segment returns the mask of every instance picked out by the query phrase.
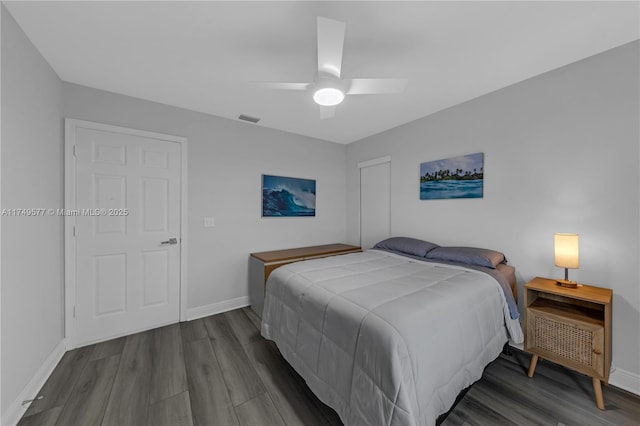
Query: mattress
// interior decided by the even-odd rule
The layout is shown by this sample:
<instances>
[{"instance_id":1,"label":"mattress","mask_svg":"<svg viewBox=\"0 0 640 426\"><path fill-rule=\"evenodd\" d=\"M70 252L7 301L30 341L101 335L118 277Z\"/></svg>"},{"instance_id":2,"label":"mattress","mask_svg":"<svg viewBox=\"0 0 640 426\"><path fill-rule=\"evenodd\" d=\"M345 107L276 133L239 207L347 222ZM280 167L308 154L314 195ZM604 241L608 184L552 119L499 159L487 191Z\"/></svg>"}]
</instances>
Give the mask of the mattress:
<instances>
[{"instance_id":1,"label":"mattress","mask_svg":"<svg viewBox=\"0 0 640 426\"><path fill-rule=\"evenodd\" d=\"M486 365L498 356L509 337L516 342L522 341L522 332L518 320L511 320L503 291L494 277L479 271L458 266L423 262L387 252L369 250L364 252L301 262L283 266L271 273L267 285L261 332L264 337L275 342L283 356L304 379L319 399L336 410L344 423L350 425L387 425L434 424L439 415L449 410L459 392L479 379Z\"/></svg>"}]
</instances>

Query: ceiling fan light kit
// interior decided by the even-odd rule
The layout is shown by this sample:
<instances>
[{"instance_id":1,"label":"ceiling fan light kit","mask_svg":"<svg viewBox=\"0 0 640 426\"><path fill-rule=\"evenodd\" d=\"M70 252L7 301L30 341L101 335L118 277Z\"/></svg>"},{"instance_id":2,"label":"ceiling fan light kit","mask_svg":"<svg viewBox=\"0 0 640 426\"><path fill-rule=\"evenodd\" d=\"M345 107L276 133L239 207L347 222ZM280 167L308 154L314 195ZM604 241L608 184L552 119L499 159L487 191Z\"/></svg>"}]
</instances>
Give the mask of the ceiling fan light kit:
<instances>
[{"instance_id":1,"label":"ceiling fan light kit","mask_svg":"<svg viewBox=\"0 0 640 426\"><path fill-rule=\"evenodd\" d=\"M338 89L329 87L321 88L315 91L313 98L316 103L322 106L334 106L340 104L344 99L344 93Z\"/></svg>"},{"instance_id":2,"label":"ceiling fan light kit","mask_svg":"<svg viewBox=\"0 0 640 426\"><path fill-rule=\"evenodd\" d=\"M346 23L322 17L317 17L317 45L318 56L316 77L314 83L291 83L269 82L259 83L264 89L303 90L312 91L314 102L320 106L320 119L332 118L335 113L335 106L340 104L347 95L376 94L390 94L403 92L406 86L407 80L403 78L367 78L341 79L341 72L343 51Z\"/></svg>"}]
</instances>

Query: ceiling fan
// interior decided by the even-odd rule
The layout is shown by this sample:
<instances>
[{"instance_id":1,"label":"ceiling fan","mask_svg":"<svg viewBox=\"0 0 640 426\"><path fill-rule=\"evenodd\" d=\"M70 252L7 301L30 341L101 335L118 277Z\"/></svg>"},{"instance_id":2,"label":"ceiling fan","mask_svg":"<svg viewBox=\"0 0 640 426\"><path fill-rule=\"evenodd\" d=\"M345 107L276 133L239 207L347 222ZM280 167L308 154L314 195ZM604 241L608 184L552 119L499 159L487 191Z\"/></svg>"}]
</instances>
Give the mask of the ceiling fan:
<instances>
[{"instance_id":1,"label":"ceiling fan","mask_svg":"<svg viewBox=\"0 0 640 426\"><path fill-rule=\"evenodd\" d=\"M324 119L334 117L336 106L342 102L346 95L375 94L390 94L403 92L408 80L404 78L363 78L341 79L341 72L345 30L345 23L322 17L317 17L317 37L318 69L313 82L307 83L263 82L257 83L261 87L269 89L294 90L304 90L312 92L314 101L320 106L320 117Z\"/></svg>"}]
</instances>

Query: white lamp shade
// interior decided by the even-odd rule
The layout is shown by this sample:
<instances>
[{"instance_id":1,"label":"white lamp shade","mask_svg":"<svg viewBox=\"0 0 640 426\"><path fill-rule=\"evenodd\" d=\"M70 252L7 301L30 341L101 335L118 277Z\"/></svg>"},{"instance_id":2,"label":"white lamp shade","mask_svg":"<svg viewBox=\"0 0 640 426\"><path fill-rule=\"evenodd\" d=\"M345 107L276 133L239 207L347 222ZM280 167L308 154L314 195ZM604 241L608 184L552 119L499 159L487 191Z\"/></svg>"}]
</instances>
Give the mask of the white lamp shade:
<instances>
[{"instance_id":1,"label":"white lamp shade","mask_svg":"<svg viewBox=\"0 0 640 426\"><path fill-rule=\"evenodd\" d=\"M566 268L575 269L579 268L579 234L557 233L554 236L555 265L559 267Z\"/></svg>"}]
</instances>

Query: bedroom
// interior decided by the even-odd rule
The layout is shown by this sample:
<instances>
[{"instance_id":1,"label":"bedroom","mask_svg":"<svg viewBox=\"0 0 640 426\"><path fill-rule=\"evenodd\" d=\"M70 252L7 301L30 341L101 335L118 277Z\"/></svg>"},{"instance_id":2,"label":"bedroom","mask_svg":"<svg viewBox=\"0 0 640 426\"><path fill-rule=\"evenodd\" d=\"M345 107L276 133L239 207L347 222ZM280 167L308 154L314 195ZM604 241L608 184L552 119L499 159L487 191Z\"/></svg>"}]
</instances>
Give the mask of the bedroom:
<instances>
[{"instance_id":1,"label":"bedroom","mask_svg":"<svg viewBox=\"0 0 640 426\"><path fill-rule=\"evenodd\" d=\"M189 141L187 303L184 315L191 319L248 305L248 253L337 242L359 244L358 163L391 155L392 193L391 232L446 244L488 247L503 251L517 270L520 297L524 283L536 276L560 277L562 271L553 264L553 233L577 231L580 235L580 269L570 271L574 280L613 289L613 382L639 392L640 326L639 259L638 46L637 3L627 3L633 37L583 54L573 53L580 45L556 43L569 54L552 69L539 69L528 63L529 74L493 90L467 93L463 101L428 115L408 116L401 126L354 137L348 145L332 142L330 136L314 137L268 128L266 111L251 111L252 105L238 105L235 113L263 116L263 124L253 125L174 104L143 91L143 83L135 79L122 89L95 86L72 69L61 68L30 42L28 28L49 27L35 17L21 24L18 4L2 7L2 208L64 208L64 116L73 118L186 137ZM64 218L2 218L2 416L33 393L21 395L46 363L62 355L65 333ZM420 201L417 182L419 163L476 152L485 152L485 194L483 199ZM261 219L259 209L261 173L316 179L318 187L316 218ZM300 36L313 43L315 15L322 15L322 6L305 14L312 24L299 26ZM388 68L379 60L368 70L373 75L421 78ZM385 115L385 102L395 102L392 97L365 101L376 105L376 114ZM336 125L317 118L315 109L311 126L328 131ZM470 73L471 88L479 87L486 74ZM270 78L288 80L286 72L274 65ZM215 228L203 228L204 217L215 217ZM296 110L295 97L278 100ZM387 55L398 47L381 44ZM190 90L182 80L175 91ZM262 44L237 37L255 48ZM209 111L208 100L203 100L201 111ZM358 104L350 99L344 112ZM593 19L604 23L600 10ZM312 65L313 53L302 59ZM515 55L522 47L508 46ZM597 41L607 39L598 32Z\"/></svg>"}]
</instances>

